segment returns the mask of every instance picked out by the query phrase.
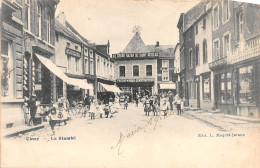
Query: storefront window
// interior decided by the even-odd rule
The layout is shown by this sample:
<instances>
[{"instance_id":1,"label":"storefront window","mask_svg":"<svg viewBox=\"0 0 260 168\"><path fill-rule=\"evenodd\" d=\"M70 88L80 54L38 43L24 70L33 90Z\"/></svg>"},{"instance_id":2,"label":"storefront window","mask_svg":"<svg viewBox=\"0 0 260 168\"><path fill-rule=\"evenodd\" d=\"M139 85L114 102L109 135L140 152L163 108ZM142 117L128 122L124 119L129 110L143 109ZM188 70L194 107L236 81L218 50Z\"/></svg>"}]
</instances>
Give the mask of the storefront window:
<instances>
[{"instance_id":1,"label":"storefront window","mask_svg":"<svg viewBox=\"0 0 260 168\"><path fill-rule=\"evenodd\" d=\"M227 86L227 90L226 97L227 103L233 103L232 87L231 79L232 81L231 76L232 78L231 73L227 73L227 78L226 76L227 80L226 78Z\"/></svg>"},{"instance_id":2,"label":"storefront window","mask_svg":"<svg viewBox=\"0 0 260 168\"><path fill-rule=\"evenodd\" d=\"M206 100L210 100L210 76L207 76L203 77L203 99Z\"/></svg>"},{"instance_id":3,"label":"storefront window","mask_svg":"<svg viewBox=\"0 0 260 168\"><path fill-rule=\"evenodd\" d=\"M243 67L239 69L239 99L240 103L254 103L256 102L254 96L254 70L252 65L250 66Z\"/></svg>"},{"instance_id":4,"label":"storefront window","mask_svg":"<svg viewBox=\"0 0 260 168\"><path fill-rule=\"evenodd\" d=\"M2 66L1 71L2 69L1 78L1 89L2 97L8 97L12 96L12 91L13 83L12 85L13 79L13 69L12 62L13 60L11 54L11 49L10 45L7 41L3 40L1 42L1 58Z\"/></svg>"},{"instance_id":5,"label":"storefront window","mask_svg":"<svg viewBox=\"0 0 260 168\"><path fill-rule=\"evenodd\" d=\"M221 91L221 103L225 103L226 102L225 89L225 74L221 74L221 87L220 85Z\"/></svg>"}]
</instances>

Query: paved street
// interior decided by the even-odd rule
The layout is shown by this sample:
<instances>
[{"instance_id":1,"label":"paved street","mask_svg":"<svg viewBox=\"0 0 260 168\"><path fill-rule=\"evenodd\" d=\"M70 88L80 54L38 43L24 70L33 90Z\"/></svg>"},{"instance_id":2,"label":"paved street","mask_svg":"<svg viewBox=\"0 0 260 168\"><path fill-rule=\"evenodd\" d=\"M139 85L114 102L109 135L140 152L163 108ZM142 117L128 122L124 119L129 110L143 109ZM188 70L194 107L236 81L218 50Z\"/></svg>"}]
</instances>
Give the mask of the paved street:
<instances>
[{"instance_id":1,"label":"paved street","mask_svg":"<svg viewBox=\"0 0 260 168\"><path fill-rule=\"evenodd\" d=\"M42 166L71 166L76 164L79 168L84 165L89 165L89 167L136 167L142 165L145 167L208 167L218 164L222 167L243 167L243 163L248 165L246 167L254 166L260 161L255 158L259 155L259 146L256 138L260 136L256 129L226 129L220 129L214 125L207 124L186 114L179 116L171 112L168 117L158 116L160 117L145 116L142 108L137 108L133 105L130 105L128 110L121 109L114 117L90 120L89 117L85 118L74 119L68 122L67 126L56 126L56 136L50 136L51 132L49 127L10 139L4 142L2 157L12 155L13 160L9 160L8 166L22 165L26 167L37 165L38 160L46 160ZM202 160L203 156L209 156L207 160ZM236 162L230 162L230 159L236 159ZM11 150L15 147L18 150ZM23 145L18 144L23 143Z\"/></svg>"}]
</instances>

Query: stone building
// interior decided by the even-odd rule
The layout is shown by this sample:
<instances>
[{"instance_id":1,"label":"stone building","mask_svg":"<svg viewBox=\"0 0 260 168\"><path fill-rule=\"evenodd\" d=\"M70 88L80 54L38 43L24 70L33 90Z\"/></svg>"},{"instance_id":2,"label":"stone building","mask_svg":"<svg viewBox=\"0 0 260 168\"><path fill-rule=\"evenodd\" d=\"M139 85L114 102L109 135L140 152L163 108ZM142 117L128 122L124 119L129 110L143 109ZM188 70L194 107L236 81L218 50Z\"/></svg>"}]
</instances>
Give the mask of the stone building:
<instances>
[{"instance_id":1,"label":"stone building","mask_svg":"<svg viewBox=\"0 0 260 168\"><path fill-rule=\"evenodd\" d=\"M159 40L158 42L157 40L156 45L147 45L148 50L151 52L153 52L158 53L157 66L157 79L158 87L157 85L158 91L158 93L167 93L169 92L176 93L176 84L172 81L174 81L174 51L175 47L171 45L160 45Z\"/></svg>"},{"instance_id":2,"label":"stone building","mask_svg":"<svg viewBox=\"0 0 260 168\"><path fill-rule=\"evenodd\" d=\"M80 36L78 32L74 29L72 25L66 21L65 15L62 11L57 17L55 24L55 37L56 47L55 54L56 52L55 62L58 67L62 69L65 74L69 77L72 82L75 78L78 83L82 83L82 85L76 85L73 83L67 83L61 79L56 80L57 84L57 88L58 96L63 96L67 98L70 102L83 100L86 94L94 95L95 74L94 73L94 49L88 44L87 40Z\"/></svg>"},{"instance_id":3,"label":"stone building","mask_svg":"<svg viewBox=\"0 0 260 168\"><path fill-rule=\"evenodd\" d=\"M150 95L158 92L157 66L157 60L159 56L158 52L150 52L147 47L144 43L141 37L139 32L136 32L133 37L125 48L122 52L117 54L113 54L112 57L115 61L115 77L117 86L125 93L129 95L131 99L132 97L134 100L138 92L139 95Z\"/></svg>"},{"instance_id":4,"label":"stone building","mask_svg":"<svg viewBox=\"0 0 260 168\"><path fill-rule=\"evenodd\" d=\"M1 70L1 118L3 128L11 126L13 123L13 126L24 124L24 115L21 109L24 101L23 96L23 34L23 24L22 13L23 3L20 1L12 2L14 1L3 0L1 3L1 65L2 63Z\"/></svg>"}]
</instances>

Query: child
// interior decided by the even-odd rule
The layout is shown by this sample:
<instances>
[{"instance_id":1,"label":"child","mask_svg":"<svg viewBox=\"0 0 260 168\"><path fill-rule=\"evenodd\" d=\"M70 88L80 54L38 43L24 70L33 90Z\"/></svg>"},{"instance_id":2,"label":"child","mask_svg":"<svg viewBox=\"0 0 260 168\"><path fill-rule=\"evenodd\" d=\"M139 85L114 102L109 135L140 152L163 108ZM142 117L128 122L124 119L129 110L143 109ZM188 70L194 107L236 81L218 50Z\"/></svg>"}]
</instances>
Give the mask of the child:
<instances>
[{"instance_id":1,"label":"child","mask_svg":"<svg viewBox=\"0 0 260 168\"><path fill-rule=\"evenodd\" d=\"M90 110L89 110L91 117L90 115L91 119L95 119L95 112L96 110L95 103L93 100L90 104Z\"/></svg>"},{"instance_id":2,"label":"child","mask_svg":"<svg viewBox=\"0 0 260 168\"><path fill-rule=\"evenodd\" d=\"M126 97L124 104L124 109L126 109L127 111L128 103L127 99Z\"/></svg>"},{"instance_id":3,"label":"child","mask_svg":"<svg viewBox=\"0 0 260 168\"><path fill-rule=\"evenodd\" d=\"M55 135L55 131L54 128L56 124L57 120L56 109L55 107L51 109L51 113L49 115L49 122L51 129L53 133L52 135Z\"/></svg>"}]
</instances>

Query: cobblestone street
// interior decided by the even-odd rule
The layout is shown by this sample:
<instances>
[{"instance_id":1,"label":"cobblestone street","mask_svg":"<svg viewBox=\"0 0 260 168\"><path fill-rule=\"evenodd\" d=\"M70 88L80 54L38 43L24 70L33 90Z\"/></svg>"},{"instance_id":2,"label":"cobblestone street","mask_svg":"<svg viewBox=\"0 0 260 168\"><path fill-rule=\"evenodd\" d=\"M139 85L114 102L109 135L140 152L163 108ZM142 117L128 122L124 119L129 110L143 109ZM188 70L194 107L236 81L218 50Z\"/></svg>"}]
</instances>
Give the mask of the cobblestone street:
<instances>
[{"instance_id":1,"label":"cobblestone street","mask_svg":"<svg viewBox=\"0 0 260 168\"><path fill-rule=\"evenodd\" d=\"M80 165L86 165L98 167L107 167L104 165L109 165L115 167L136 167L137 165L144 164L148 167L156 167L157 162L166 167L180 166L187 167L195 166L200 167L207 167L207 165L218 164L218 157L223 161L227 161L235 156L241 161L251 159L252 156L252 165L256 164L257 160L253 160L258 147L255 137L260 135L256 130L259 129L259 124L236 122L238 123L232 123L236 120L229 120L228 115L220 114L212 114L204 112L194 111L185 111L183 116L179 116L174 113L169 113L168 117L159 116L154 118L153 114L149 117L144 115L142 107L137 108L132 103L126 111L122 109L118 113L111 118L106 118L91 120L88 118L77 118L70 120L66 126L62 125L56 127L56 135L51 137L51 131L49 125L43 129L27 133L18 137L12 138L3 146L4 156L12 154L13 162L9 162L9 166L18 162L29 167L36 164L38 159L45 159L50 160L42 166L50 166L49 163L56 163L54 166L69 165L76 162ZM202 156L209 154L209 151L215 151L210 154L212 159L202 163ZM243 162L229 163L228 167L238 167ZM17 146L17 151L11 151L7 148ZM166 157L161 157L165 152L173 154ZM192 162L184 162L183 157L185 157ZM189 155L183 155L189 151L194 151ZM55 162L55 159L60 160L62 156L63 163L59 161ZM22 154L24 158L15 157ZM235 134L243 136L237 137L233 137ZM67 153L67 155L61 155L58 153ZM196 165L192 165L188 163L199 163ZM32 159L32 153L36 153ZM219 121L210 123L213 120ZM252 148L248 148L249 143ZM151 152L156 149L156 153ZM240 147L236 148L239 143ZM251 138L253 134L255 138Z\"/></svg>"}]
</instances>

